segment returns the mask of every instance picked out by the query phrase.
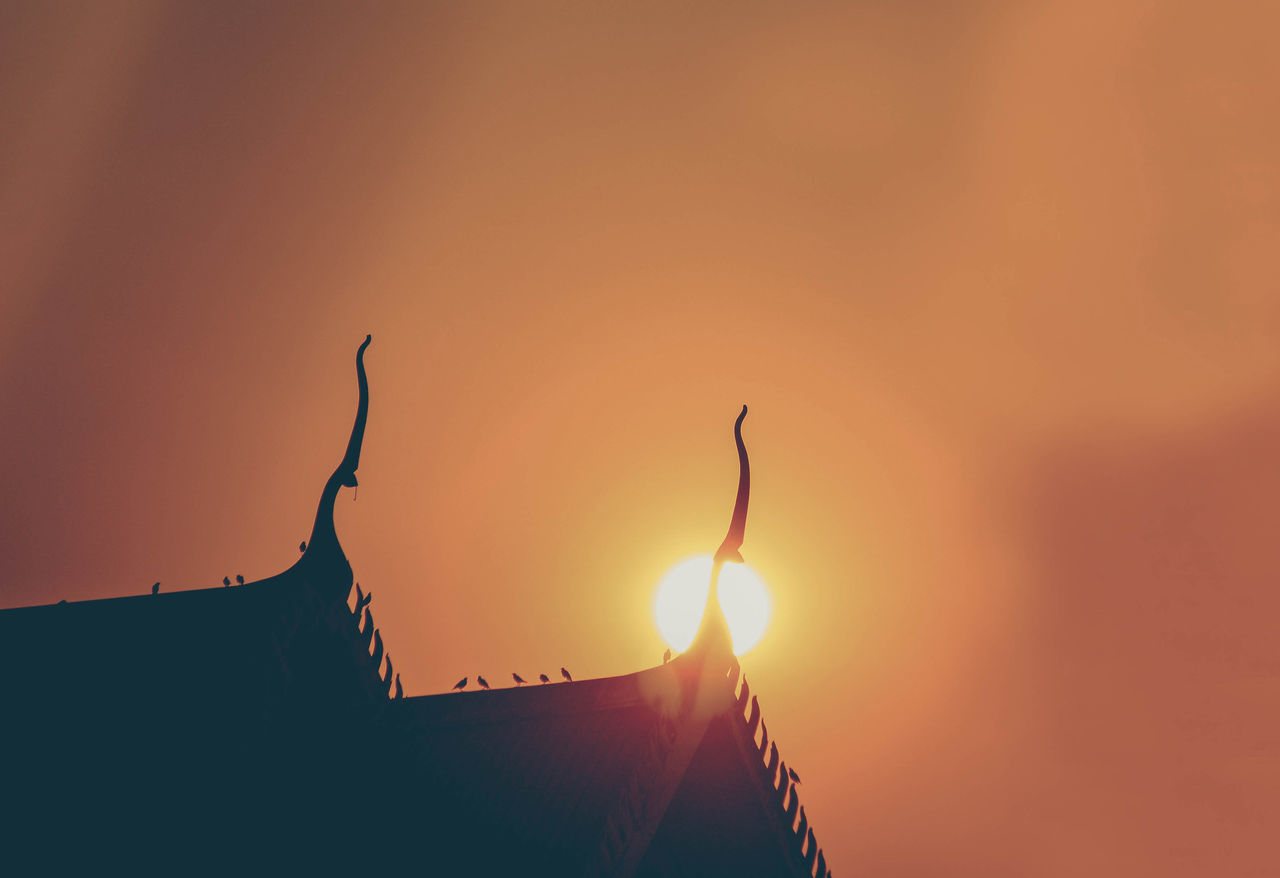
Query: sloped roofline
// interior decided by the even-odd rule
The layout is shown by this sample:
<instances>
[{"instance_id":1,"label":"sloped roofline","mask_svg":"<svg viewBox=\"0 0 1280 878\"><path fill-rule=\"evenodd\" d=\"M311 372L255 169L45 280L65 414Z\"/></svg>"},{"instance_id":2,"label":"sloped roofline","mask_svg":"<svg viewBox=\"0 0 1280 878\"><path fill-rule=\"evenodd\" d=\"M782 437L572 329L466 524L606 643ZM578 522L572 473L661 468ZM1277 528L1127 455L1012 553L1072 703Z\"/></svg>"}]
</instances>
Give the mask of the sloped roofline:
<instances>
[{"instance_id":1,"label":"sloped roofline","mask_svg":"<svg viewBox=\"0 0 1280 878\"><path fill-rule=\"evenodd\" d=\"M831 874L804 809L800 804L796 785L790 780L785 762L781 758L776 742L769 739L757 696L751 694L744 675L737 690L729 716L734 738L767 814L778 830L781 841L788 852L802 863L806 874L815 878L826 878Z\"/></svg>"}]
</instances>

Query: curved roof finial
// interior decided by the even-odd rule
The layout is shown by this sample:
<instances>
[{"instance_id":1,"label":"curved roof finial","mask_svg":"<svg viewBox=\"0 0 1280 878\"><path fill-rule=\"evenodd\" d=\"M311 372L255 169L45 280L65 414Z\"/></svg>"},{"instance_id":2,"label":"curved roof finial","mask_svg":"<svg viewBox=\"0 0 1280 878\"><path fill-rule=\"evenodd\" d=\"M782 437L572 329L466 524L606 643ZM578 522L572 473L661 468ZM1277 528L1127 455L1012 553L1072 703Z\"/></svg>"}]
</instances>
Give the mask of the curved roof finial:
<instances>
[{"instance_id":1,"label":"curved roof finial","mask_svg":"<svg viewBox=\"0 0 1280 878\"><path fill-rule=\"evenodd\" d=\"M367 418L369 398L368 383L363 360L365 351L372 340L368 334L356 353L356 368L359 396L356 416L345 454L323 488L311 536L300 564L306 561L335 563L340 562L346 568L344 598L351 585L350 568L338 542L333 517L336 496L341 487L354 487L358 484L356 474Z\"/></svg>"},{"instance_id":2,"label":"curved roof finial","mask_svg":"<svg viewBox=\"0 0 1280 878\"><path fill-rule=\"evenodd\" d=\"M725 538L714 557L716 563L734 562L744 563L739 550L743 542L750 491L750 471L748 458L741 432L742 423L747 413L747 406L744 404L734 426L734 431L740 466L740 476L733 514L728 532Z\"/></svg>"},{"instance_id":3,"label":"curved roof finial","mask_svg":"<svg viewBox=\"0 0 1280 878\"><path fill-rule=\"evenodd\" d=\"M741 433L741 426L747 412L745 404L735 422L734 431L740 466L740 476L733 514L727 535L714 556L706 606L696 635L686 654L696 656L722 655L733 661L732 636L719 604L718 583L721 570L725 563L745 563L739 551L743 542L750 491L749 461Z\"/></svg>"},{"instance_id":4,"label":"curved roof finial","mask_svg":"<svg viewBox=\"0 0 1280 878\"><path fill-rule=\"evenodd\" d=\"M357 413L345 455L334 475L343 475L342 485L350 487L356 487L355 471L358 466L368 411L368 383L363 360L364 353L371 341L371 335L366 335L366 339L362 342L357 351L356 364L359 398Z\"/></svg>"}]
</instances>

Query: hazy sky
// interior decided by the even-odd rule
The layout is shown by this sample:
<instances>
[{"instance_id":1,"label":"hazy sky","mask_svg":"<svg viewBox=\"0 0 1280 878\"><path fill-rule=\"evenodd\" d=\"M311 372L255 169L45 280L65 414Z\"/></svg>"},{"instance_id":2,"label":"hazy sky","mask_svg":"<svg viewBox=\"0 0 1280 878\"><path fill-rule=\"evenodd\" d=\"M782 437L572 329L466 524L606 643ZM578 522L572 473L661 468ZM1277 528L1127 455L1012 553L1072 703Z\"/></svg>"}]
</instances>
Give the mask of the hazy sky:
<instances>
[{"instance_id":1,"label":"hazy sky","mask_svg":"<svg viewBox=\"0 0 1280 878\"><path fill-rule=\"evenodd\" d=\"M344 450L356 401L351 356L366 332L372 399L357 503L341 497L337 529L410 695L443 691L462 675L621 674L658 663L663 648L650 615L655 584L670 565L720 544L736 488L731 422L744 401L754 489L743 553L773 589L773 625L743 664L835 873L886 876L1276 875L1280 792L1277 505L1280 488L1280 148L1278 14L1257 3L916 3L640 4L0 3L0 600L5 606L212 586L225 575L269 576L295 561L322 485Z\"/></svg>"}]
</instances>

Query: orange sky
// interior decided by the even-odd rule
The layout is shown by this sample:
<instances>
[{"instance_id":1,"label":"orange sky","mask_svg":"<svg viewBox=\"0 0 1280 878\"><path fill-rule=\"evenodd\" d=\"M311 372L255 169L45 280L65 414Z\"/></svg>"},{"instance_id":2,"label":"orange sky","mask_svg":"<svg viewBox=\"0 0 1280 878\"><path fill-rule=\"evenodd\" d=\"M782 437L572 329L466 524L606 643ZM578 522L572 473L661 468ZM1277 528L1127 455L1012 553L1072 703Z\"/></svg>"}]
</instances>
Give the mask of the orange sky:
<instances>
[{"instance_id":1,"label":"orange sky","mask_svg":"<svg viewBox=\"0 0 1280 878\"><path fill-rule=\"evenodd\" d=\"M887 876L1274 875L1280 867L1270 835L1280 818L1280 688L1275 497L1280 493L1279 68L1273 45L1280 14L1237 2L1197 11L1174 4L1090 1L1052 4L440 4L211 4L0 4L0 536L3 606L216 585L224 575L269 576L295 561L322 484L343 452L355 405L352 353L367 331L372 399L356 504L340 499L337 528L410 694L442 691L463 675L620 674L657 663L663 648L649 613L656 580L672 563L720 544L736 487L731 421L745 401L754 486L744 554L773 588L774 624L743 662L835 873Z\"/></svg>"}]
</instances>

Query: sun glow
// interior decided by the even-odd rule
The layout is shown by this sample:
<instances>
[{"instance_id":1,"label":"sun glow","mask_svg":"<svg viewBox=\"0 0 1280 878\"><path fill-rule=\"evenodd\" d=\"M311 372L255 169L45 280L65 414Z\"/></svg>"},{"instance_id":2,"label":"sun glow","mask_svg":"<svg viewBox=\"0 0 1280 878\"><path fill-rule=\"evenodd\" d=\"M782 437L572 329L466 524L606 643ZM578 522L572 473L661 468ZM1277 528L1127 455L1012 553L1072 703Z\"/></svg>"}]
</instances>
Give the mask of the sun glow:
<instances>
[{"instance_id":1,"label":"sun glow","mask_svg":"<svg viewBox=\"0 0 1280 878\"><path fill-rule=\"evenodd\" d=\"M712 556L698 556L683 561L671 568L659 583L654 605L654 613L658 629L664 640L677 652L688 648L697 632L707 600L712 564ZM731 634L735 653L740 656L756 645L766 631L771 611L771 603L765 583L747 564L724 564L718 584L719 602Z\"/></svg>"}]
</instances>

